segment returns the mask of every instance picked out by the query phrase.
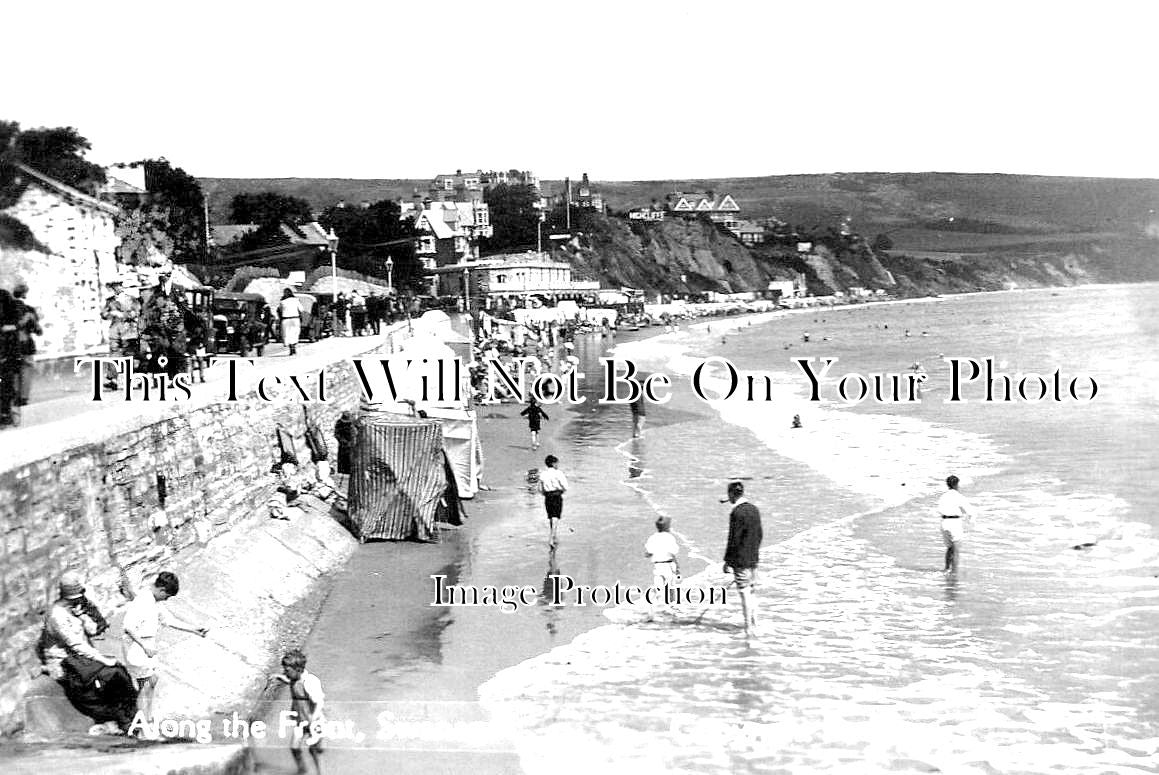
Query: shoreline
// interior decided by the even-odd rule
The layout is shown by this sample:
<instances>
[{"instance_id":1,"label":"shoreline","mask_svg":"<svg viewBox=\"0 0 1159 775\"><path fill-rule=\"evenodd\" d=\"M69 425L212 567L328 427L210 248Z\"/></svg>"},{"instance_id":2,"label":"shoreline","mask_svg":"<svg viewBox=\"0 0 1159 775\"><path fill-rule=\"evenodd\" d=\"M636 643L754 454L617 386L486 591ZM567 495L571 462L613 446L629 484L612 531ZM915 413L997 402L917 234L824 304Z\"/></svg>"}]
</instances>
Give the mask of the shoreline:
<instances>
[{"instance_id":1,"label":"shoreline","mask_svg":"<svg viewBox=\"0 0 1159 775\"><path fill-rule=\"evenodd\" d=\"M497 585L530 581L543 590L547 529L541 497L528 488L528 469L541 468L544 455L556 454L571 483L560 528L560 572L611 585L620 577L592 576L590 554L606 552L606 537L590 530L602 522L601 510L588 502L587 492L610 484L596 467L610 462L619 467L622 458L614 450L630 432L628 409L623 407L622 435L612 443L581 441L592 400L586 404L545 406L550 418L542 425L539 450L530 450L526 421L518 415L520 404L479 405L479 428L484 454L482 483L489 487L465 503L468 516L460 527L442 531L440 543L374 542L360 545L336 578L319 617L304 644L311 671L320 676L336 717L351 718L360 730L373 729L375 710L406 719L409 712L434 714L443 730L417 740L392 740L385 746L335 744L328 749L329 765L345 773L400 771L483 774L521 772L515 749L504 730L490 723L479 701L479 688L502 670L541 655L608 621L602 607L552 606L542 599L512 614L493 607L433 606L436 574L446 576L446 584ZM580 344L588 374L609 342L587 336ZM277 747L254 749L258 763L286 766L289 754ZM489 739L482 745L465 724L487 729ZM614 487L611 498L631 500L631 489ZM267 704L268 719L284 708L283 700Z\"/></svg>"}]
</instances>

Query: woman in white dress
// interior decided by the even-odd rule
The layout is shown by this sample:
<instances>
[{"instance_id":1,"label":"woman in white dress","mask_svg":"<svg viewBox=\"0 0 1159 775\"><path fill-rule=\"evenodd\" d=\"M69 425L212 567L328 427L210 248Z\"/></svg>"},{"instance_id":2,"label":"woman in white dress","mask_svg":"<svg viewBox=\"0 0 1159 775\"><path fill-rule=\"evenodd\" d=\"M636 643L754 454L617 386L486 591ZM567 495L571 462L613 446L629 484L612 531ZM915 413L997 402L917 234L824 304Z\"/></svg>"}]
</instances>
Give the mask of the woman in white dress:
<instances>
[{"instance_id":1,"label":"woman in white dress","mask_svg":"<svg viewBox=\"0 0 1159 775\"><path fill-rule=\"evenodd\" d=\"M289 349L289 356L296 355L296 348L299 340L302 308L298 300L291 289L287 288L283 293L283 297L278 306L278 313L281 325L282 341Z\"/></svg>"}]
</instances>

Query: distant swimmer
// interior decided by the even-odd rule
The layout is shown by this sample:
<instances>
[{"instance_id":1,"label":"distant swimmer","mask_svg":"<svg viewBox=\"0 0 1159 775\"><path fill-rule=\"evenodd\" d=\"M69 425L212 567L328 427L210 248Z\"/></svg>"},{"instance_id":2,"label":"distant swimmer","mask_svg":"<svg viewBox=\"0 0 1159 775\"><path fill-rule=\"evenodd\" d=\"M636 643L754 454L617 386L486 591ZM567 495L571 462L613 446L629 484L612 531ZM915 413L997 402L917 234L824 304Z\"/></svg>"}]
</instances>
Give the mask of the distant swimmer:
<instances>
[{"instance_id":1,"label":"distant swimmer","mask_svg":"<svg viewBox=\"0 0 1159 775\"><path fill-rule=\"evenodd\" d=\"M964 521L971 516L969 503L958 490L959 478L955 475L951 475L946 478L947 491L940 496L937 505L942 536L946 547L944 572L957 572L960 544L964 537Z\"/></svg>"},{"instance_id":2,"label":"distant swimmer","mask_svg":"<svg viewBox=\"0 0 1159 775\"><path fill-rule=\"evenodd\" d=\"M910 337L910 332L908 328L906 330L905 328L904 336L906 337Z\"/></svg>"}]
</instances>

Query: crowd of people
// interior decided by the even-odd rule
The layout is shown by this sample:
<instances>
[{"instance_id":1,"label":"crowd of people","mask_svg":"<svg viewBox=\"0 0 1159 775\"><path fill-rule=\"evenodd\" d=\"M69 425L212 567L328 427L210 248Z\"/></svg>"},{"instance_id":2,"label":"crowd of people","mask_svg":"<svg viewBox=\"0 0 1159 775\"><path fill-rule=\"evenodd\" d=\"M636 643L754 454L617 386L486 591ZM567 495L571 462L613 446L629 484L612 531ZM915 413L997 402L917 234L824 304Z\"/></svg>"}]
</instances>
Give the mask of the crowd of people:
<instances>
[{"instance_id":1,"label":"crowd of people","mask_svg":"<svg viewBox=\"0 0 1159 775\"><path fill-rule=\"evenodd\" d=\"M359 336L380 334L382 325L393 323L394 315L391 299L387 296L374 291L364 295L356 289L348 293L340 292L334 300L335 315L337 322L337 336Z\"/></svg>"}]
</instances>

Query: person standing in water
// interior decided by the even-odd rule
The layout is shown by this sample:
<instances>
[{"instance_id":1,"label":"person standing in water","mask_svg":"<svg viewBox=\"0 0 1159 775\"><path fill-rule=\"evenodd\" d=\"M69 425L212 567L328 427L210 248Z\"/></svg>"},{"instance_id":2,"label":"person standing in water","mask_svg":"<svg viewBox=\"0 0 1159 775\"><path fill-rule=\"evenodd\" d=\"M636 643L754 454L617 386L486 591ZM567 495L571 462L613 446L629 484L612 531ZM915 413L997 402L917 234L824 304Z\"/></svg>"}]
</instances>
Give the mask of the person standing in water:
<instances>
[{"instance_id":1,"label":"person standing in water","mask_svg":"<svg viewBox=\"0 0 1159 775\"><path fill-rule=\"evenodd\" d=\"M549 455L544 459L546 469L539 474L539 487L544 499L545 508L549 525L549 544L554 547L557 543L557 524L562 517L563 495L568 489L568 483L564 474L556 466L559 460L553 455Z\"/></svg>"},{"instance_id":2,"label":"person standing in water","mask_svg":"<svg viewBox=\"0 0 1159 775\"><path fill-rule=\"evenodd\" d=\"M671 519L666 516L660 516L655 523L656 532L646 540L644 550L646 555L652 562L653 588L660 590L662 597L650 606L649 620L653 620L658 612L663 611L672 612L672 607L669 601L670 590L679 583L680 572L677 560L679 545L670 531Z\"/></svg>"},{"instance_id":3,"label":"person standing in water","mask_svg":"<svg viewBox=\"0 0 1159 775\"><path fill-rule=\"evenodd\" d=\"M948 489L938 498L937 511L940 517L941 534L946 547L944 572L957 572L961 541L964 537L964 520L972 516L969 503L959 491L959 478L955 475L949 475L945 481Z\"/></svg>"},{"instance_id":4,"label":"person standing in water","mask_svg":"<svg viewBox=\"0 0 1159 775\"><path fill-rule=\"evenodd\" d=\"M728 483L726 501L734 505L730 512L727 546L724 558L723 572L732 573L741 599L746 639L755 635L756 622L756 602L753 594L757 581L757 566L759 562L759 552L763 537L763 532L759 510L744 497L744 484L738 481Z\"/></svg>"}]
</instances>

